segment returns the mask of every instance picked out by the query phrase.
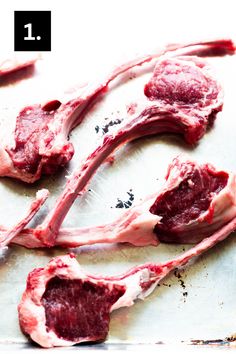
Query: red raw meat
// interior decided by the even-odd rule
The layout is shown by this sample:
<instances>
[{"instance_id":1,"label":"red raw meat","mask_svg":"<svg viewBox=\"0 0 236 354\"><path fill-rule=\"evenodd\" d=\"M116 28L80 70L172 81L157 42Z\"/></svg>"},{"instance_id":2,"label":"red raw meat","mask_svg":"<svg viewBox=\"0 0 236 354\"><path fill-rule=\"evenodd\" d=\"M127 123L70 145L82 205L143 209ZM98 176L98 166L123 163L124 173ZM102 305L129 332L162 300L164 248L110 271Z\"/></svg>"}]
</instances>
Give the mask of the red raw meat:
<instances>
[{"instance_id":1,"label":"red raw meat","mask_svg":"<svg viewBox=\"0 0 236 354\"><path fill-rule=\"evenodd\" d=\"M190 259L201 254L226 238L236 227L236 217L232 221L197 245L181 255L163 264L156 264L150 263L137 266L119 276L94 276L84 272L73 255L61 256L52 259L46 267L34 269L28 276L27 285L18 308L19 320L22 331L34 341L43 347L68 346L80 343L105 340L109 330L110 312L122 307L133 306L135 299L143 299L153 291L159 282L173 270L188 263Z\"/></svg>"},{"instance_id":2,"label":"red raw meat","mask_svg":"<svg viewBox=\"0 0 236 354\"><path fill-rule=\"evenodd\" d=\"M236 175L222 170L218 171L210 164L199 165L192 161L175 158L169 166L165 185L159 193L154 203L150 209L150 212L160 217L160 221L155 225L155 232L161 242L184 243L195 243L200 241L220 228L236 216Z\"/></svg>"}]
</instances>

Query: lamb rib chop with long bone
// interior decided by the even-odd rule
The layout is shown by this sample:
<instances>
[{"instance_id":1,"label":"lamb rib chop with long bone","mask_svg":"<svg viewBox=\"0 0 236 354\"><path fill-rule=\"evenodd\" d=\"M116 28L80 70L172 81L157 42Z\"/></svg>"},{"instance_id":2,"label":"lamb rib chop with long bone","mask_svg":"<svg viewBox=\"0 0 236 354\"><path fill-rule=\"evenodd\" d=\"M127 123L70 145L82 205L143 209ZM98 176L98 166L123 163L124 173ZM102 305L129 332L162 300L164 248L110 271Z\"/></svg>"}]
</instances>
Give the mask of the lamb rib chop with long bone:
<instances>
[{"instance_id":1,"label":"lamb rib chop with long bone","mask_svg":"<svg viewBox=\"0 0 236 354\"><path fill-rule=\"evenodd\" d=\"M61 228L55 240L55 246L66 247L76 247L100 243L115 243L128 242L136 246L158 245L159 242L186 243L196 243L219 229L236 217L236 178L235 174L220 170L209 164L199 164L192 160L182 157L177 157L169 165L165 183L158 192L147 197L139 204L126 211L114 221L108 224L90 227L66 229ZM45 244L34 236L34 229L25 229L11 241L16 244L31 248L45 247ZM3 236L5 230L1 229Z\"/></svg>"},{"instance_id":2,"label":"lamb rib chop with long bone","mask_svg":"<svg viewBox=\"0 0 236 354\"><path fill-rule=\"evenodd\" d=\"M211 236L206 238L194 247L173 259L162 264L154 263L148 263L134 267L125 273L117 276L92 275L85 272L72 255L60 256L53 259L43 268L36 268L28 275L27 284L18 308L19 320L22 331L34 341L43 347L69 346L83 342L92 342L105 340L109 330L110 313L120 308L132 306L137 299L144 299L154 290L158 283L174 269L187 264L192 258L200 255L227 237L236 227L236 217Z\"/></svg>"}]
</instances>

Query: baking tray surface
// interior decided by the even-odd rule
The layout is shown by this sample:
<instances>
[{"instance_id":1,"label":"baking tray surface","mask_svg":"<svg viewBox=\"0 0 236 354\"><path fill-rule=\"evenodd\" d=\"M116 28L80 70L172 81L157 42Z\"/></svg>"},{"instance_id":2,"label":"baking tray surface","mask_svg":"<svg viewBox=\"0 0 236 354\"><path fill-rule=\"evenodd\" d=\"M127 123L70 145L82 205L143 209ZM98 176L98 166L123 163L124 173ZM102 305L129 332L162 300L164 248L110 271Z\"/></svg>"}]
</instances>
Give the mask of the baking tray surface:
<instances>
[{"instance_id":1,"label":"baking tray surface","mask_svg":"<svg viewBox=\"0 0 236 354\"><path fill-rule=\"evenodd\" d=\"M146 346L158 343L174 344L195 343L199 340L214 340L223 339L233 334L236 329L235 323L236 313L236 243L234 233L229 238L196 260L189 266L174 273L163 281L145 301L137 301L134 307L120 309L112 314L109 334L106 344L97 346L101 351L112 348L119 350L138 344ZM225 102L223 111L219 113L213 129L209 131L195 148L190 148L179 138L169 135L164 135L141 139L127 145L115 154L114 164L105 163L93 178L86 193L74 203L63 225L72 227L101 224L113 220L125 210L116 208L118 198L123 200L127 199L127 192L132 190L135 204L150 193L157 191L163 183L168 164L177 154L184 153L200 162L210 162L220 168L236 171L236 141L235 137L236 125L235 90L233 77L236 77L236 57L230 57L209 59L217 75L225 90ZM81 125L72 132L71 139L75 147L76 153L71 163L54 176L43 178L32 187L7 178L0 179L0 224L10 226L23 215L38 189L44 187L50 190L51 196L30 226L36 225L50 210L65 183L65 176L69 174L98 142L101 137L95 130L96 125L101 126L108 119L122 118L127 116L127 104L138 101L144 85L150 74L148 70L132 70L119 81L107 96L96 104ZM0 272L0 344L15 343L12 348L30 348L18 325L17 306L24 289L27 275L33 268L46 265L52 257L68 252L60 249L42 250L29 250L16 246L12 246L2 252ZM0 137L3 142L8 141L14 125L16 115L20 108L31 103L41 102L50 97L54 98L64 94L62 89L74 84L74 71L80 72L78 66L67 67L64 84L56 85L57 70L52 65L52 61L46 59L38 63L35 75L31 78L13 85L0 88ZM118 274L135 265L146 262L161 262L173 257L189 247L185 245L162 245L158 247L143 247L137 248L126 245L100 245L79 248L75 251L79 262L88 272L107 274ZM92 349L88 346L81 346L80 350ZM64 63L58 61L62 72Z\"/></svg>"}]
</instances>

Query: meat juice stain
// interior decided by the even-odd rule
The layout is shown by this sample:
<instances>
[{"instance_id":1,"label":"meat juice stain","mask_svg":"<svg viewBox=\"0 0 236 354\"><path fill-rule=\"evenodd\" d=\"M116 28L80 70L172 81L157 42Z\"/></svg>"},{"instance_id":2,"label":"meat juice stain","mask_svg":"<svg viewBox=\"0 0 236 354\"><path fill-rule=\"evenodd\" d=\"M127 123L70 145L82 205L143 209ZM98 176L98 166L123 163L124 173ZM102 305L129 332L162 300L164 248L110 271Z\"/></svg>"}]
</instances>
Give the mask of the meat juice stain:
<instances>
[{"instance_id":1,"label":"meat juice stain","mask_svg":"<svg viewBox=\"0 0 236 354\"><path fill-rule=\"evenodd\" d=\"M187 289L186 288L186 286L183 279L182 280L182 276L176 269L174 272L175 277L177 278L179 283L183 290ZM188 296L188 292L187 291L183 291L182 294L184 298L184 302L186 302L186 297Z\"/></svg>"},{"instance_id":2,"label":"meat juice stain","mask_svg":"<svg viewBox=\"0 0 236 354\"><path fill-rule=\"evenodd\" d=\"M125 199L125 201L118 198L117 199L117 203L115 207L118 208L125 208L127 209L131 207L133 203L134 199L134 194L132 193L132 189L130 189L127 193L129 197L126 201Z\"/></svg>"},{"instance_id":3,"label":"meat juice stain","mask_svg":"<svg viewBox=\"0 0 236 354\"><path fill-rule=\"evenodd\" d=\"M102 134L104 134L108 133L110 127L112 127L112 126L120 124L123 121L120 119L114 119L116 120L111 120L106 124L100 127L98 126L100 125L96 125L95 128L96 133L99 133L100 129L102 132Z\"/></svg>"},{"instance_id":4,"label":"meat juice stain","mask_svg":"<svg viewBox=\"0 0 236 354\"><path fill-rule=\"evenodd\" d=\"M131 103L126 106L127 114L132 115L136 113L137 105L137 103Z\"/></svg>"},{"instance_id":5,"label":"meat juice stain","mask_svg":"<svg viewBox=\"0 0 236 354\"><path fill-rule=\"evenodd\" d=\"M191 340L190 344L191 343L193 345L218 345L216 346L228 344L228 340L227 338L224 340L220 339L206 340Z\"/></svg>"},{"instance_id":6,"label":"meat juice stain","mask_svg":"<svg viewBox=\"0 0 236 354\"><path fill-rule=\"evenodd\" d=\"M162 285L167 287L171 287L171 284L162 283ZM158 285L159 285L159 284L158 283Z\"/></svg>"}]
</instances>

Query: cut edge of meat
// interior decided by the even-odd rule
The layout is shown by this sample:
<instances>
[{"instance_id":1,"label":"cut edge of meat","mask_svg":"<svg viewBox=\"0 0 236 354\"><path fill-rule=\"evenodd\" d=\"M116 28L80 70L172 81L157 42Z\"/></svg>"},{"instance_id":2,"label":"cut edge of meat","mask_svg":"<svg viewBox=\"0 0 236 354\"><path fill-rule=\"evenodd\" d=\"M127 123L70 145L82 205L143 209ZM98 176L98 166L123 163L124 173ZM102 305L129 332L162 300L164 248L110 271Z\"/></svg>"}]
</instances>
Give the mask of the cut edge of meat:
<instances>
[{"instance_id":1,"label":"cut edge of meat","mask_svg":"<svg viewBox=\"0 0 236 354\"><path fill-rule=\"evenodd\" d=\"M116 284L106 284L103 282L95 282L91 279L67 279L56 276L48 280L46 288L41 301L45 311L47 331L55 333L60 338L64 340L76 342L85 341L98 341L105 340L109 330L110 312L112 305L117 302L119 298L123 296L126 290L124 286ZM56 294L56 305L55 307L55 296ZM99 307L99 313L97 310Z\"/></svg>"},{"instance_id":2,"label":"cut edge of meat","mask_svg":"<svg viewBox=\"0 0 236 354\"><path fill-rule=\"evenodd\" d=\"M224 225L236 216L236 176L232 173L228 173L222 170L218 170L213 166L209 164L198 165L196 162L185 159L183 155L175 158L169 166L165 184L161 192L150 209L150 212L160 217L161 221L156 225L155 230L158 238L161 242L180 243L195 243L200 241L204 238ZM177 203L178 197L182 202Z\"/></svg>"},{"instance_id":3,"label":"cut edge of meat","mask_svg":"<svg viewBox=\"0 0 236 354\"><path fill-rule=\"evenodd\" d=\"M55 258L44 268L35 269L34 271L29 274L27 281L27 286L26 291L23 296L22 301L18 308L20 325L25 334L30 333L31 338L36 342L45 347L60 346L70 346L75 342L61 338L56 335L54 331L49 329L46 324L47 320L45 307L42 301L46 291L47 286L51 279L58 277L61 279L79 279L86 283L87 281L96 285L97 281L89 278L82 270L75 258L71 253L70 255ZM125 286L114 284L114 287L112 284L107 287L111 292L113 288L117 288L120 293L119 297L122 296L125 290ZM95 338L87 336L83 339L81 338L77 340L80 342L105 339L107 332L104 337ZM27 297L29 293L33 293L32 298ZM27 315L27 320L25 321L24 315ZM46 325L42 325L43 322Z\"/></svg>"},{"instance_id":4,"label":"cut edge of meat","mask_svg":"<svg viewBox=\"0 0 236 354\"><path fill-rule=\"evenodd\" d=\"M212 68L204 61L196 56L178 56L174 58L164 57L156 63L152 76L144 88L144 95L151 101L164 101L164 104L174 105L183 109L188 109L189 104L192 110L197 104L198 111L208 108L210 100L212 108L212 101L215 100L221 90L219 83L214 79ZM216 100L216 107L220 106ZM211 86L211 90L209 93L209 86ZM181 76L179 74L181 70Z\"/></svg>"}]
</instances>

